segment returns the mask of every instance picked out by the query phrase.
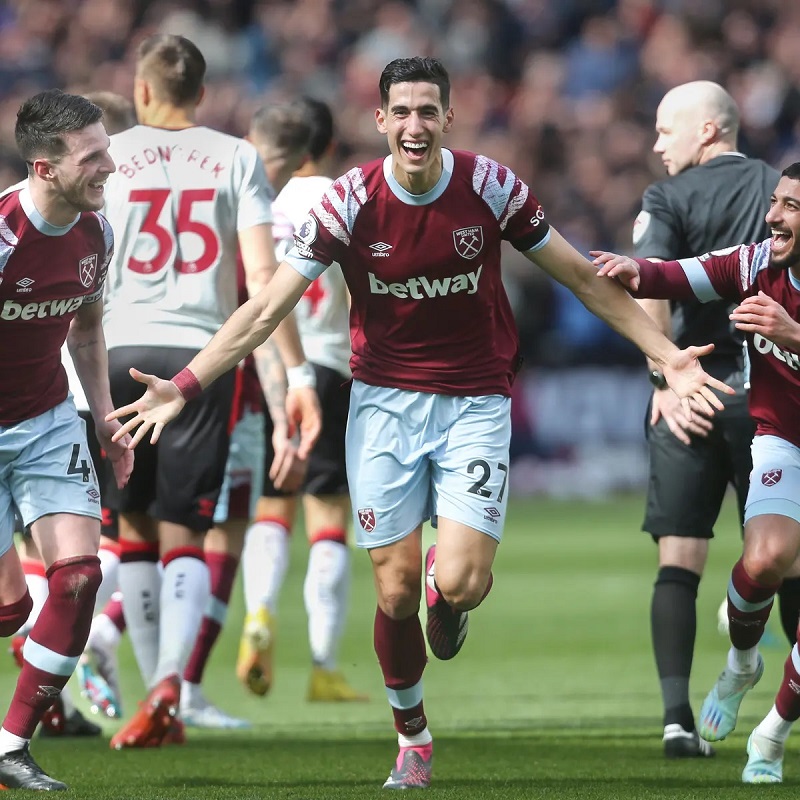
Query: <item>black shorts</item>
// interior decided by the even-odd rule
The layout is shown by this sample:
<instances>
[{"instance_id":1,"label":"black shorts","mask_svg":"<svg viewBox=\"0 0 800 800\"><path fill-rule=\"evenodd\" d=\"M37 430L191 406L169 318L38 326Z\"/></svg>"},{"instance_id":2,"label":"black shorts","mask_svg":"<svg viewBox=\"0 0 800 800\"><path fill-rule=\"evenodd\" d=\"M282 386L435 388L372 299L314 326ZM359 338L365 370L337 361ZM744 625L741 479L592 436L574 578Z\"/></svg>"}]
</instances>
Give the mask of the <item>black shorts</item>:
<instances>
[{"instance_id":1,"label":"black shorts","mask_svg":"<svg viewBox=\"0 0 800 800\"><path fill-rule=\"evenodd\" d=\"M156 446L150 444L148 435L136 448L133 474L124 490L118 490L111 477L107 478L108 505L119 512L144 513L156 519L182 525L199 532L205 532L213 526L213 515L223 480L229 444L229 421L233 396L235 369L213 382L201 395L187 404L179 416L164 428ZM127 370L131 367L169 379L186 366L197 353L193 348L119 347L109 351L109 368L112 398L115 408L133 402L143 394L144 386L131 378Z\"/></svg>"},{"instance_id":2,"label":"black shorts","mask_svg":"<svg viewBox=\"0 0 800 800\"><path fill-rule=\"evenodd\" d=\"M309 459L308 471L301 493L317 496L343 495L348 493L345 454L345 436L349 406L351 381L336 370L312 363L316 376L316 386L322 413L322 431ZM273 427L269 413L265 413L265 464L263 497L283 497L291 495L276 489L269 478L269 471L274 455L272 444Z\"/></svg>"},{"instance_id":3,"label":"black shorts","mask_svg":"<svg viewBox=\"0 0 800 800\"><path fill-rule=\"evenodd\" d=\"M649 462L649 481L646 513L642 529L656 539L666 535L708 539L714 537L713 528L718 516L729 483L735 490L740 521L743 517L752 465L751 448L755 425L748 412L746 393L742 391L733 396L724 396L725 409L714 416L714 428L707 437L693 436L691 445L685 445L674 436L662 418L654 427L648 426Z\"/></svg>"}]
</instances>

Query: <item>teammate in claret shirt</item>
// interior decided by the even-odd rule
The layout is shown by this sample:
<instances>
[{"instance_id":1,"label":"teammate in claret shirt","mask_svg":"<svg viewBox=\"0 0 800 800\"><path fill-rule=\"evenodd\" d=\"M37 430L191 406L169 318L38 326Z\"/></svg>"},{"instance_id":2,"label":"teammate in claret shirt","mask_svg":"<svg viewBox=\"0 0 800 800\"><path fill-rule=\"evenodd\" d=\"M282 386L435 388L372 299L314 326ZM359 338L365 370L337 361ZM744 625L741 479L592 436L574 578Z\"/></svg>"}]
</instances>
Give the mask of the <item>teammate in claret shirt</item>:
<instances>
[{"instance_id":1,"label":"teammate in claret shirt","mask_svg":"<svg viewBox=\"0 0 800 800\"><path fill-rule=\"evenodd\" d=\"M697 732L708 741L722 740L734 730L743 696L760 680L765 666L758 648L775 596L784 577L796 572L795 562L800 549L800 337L800 161L783 170L765 218L773 236L763 242L733 247L692 258L656 263L598 251L593 254L601 276L617 277L638 296L681 300L693 298L706 302L722 298L739 303L729 317L746 336L751 367L750 412L757 425L752 447L753 466L746 506L743 556L733 567L728 588L728 614L731 645L725 667L701 708ZM784 675L773 708L752 733L747 743L748 761L741 776L745 783L775 783L782 782L784 746L792 725L800 716L800 655L796 642L784 666Z\"/></svg>"},{"instance_id":2,"label":"teammate in claret shirt","mask_svg":"<svg viewBox=\"0 0 800 800\"><path fill-rule=\"evenodd\" d=\"M380 107L374 112L378 131L387 137L390 154L338 178L298 229L294 244L267 288L236 312L209 345L172 381L141 375L148 389L142 399L114 411L113 418L134 414L122 430L135 431L133 447L153 429L151 440L199 392L271 333L318 276L336 261L341 267L352 298L350 317L352 385L346 443L347 469L358 545L370 552L378 597L373 637L399 741L399 753L385 786L397 790L430 784L433 746L423 706L422 676L427 660L418 611L422 595L422 523L429 518L438 525L437 543L424 557L428 644L438 659L453 658L465 642L468 611L478 606L492 586L491 566L504 526L507 499L511 385L519 367L518 336L500 273L500 242L507 240L550 275L569 286L583 302L662 366L675 390L707 410L722 406L709 387L727 388L704 373L696 359L712 348L677 350L619 285L597 279L596 270L549 225L543 210L527 186L507 168L484 156L444 149L441 141L454 122L448 73L437 59L416 57L393 60L380 75Z\"/></svg>"},{"instance_id":3,"label":"teammate in claret shirt","mask_svg":"<svg viewBox=\"0 0 800 800\"><path fill-rule=\"evenodd\" d=\"M0 578L0 635L12 635L24 624L33 606L17 551L13 545L14 505L30 532L46 568L47 596L23 646L21 672L0 733L0 784L5 788L64 790L66 785L47 776L30 756L29 741L43 714L51 707L72 674L86 643L101 575L98 552L101 514L100 496L83 424L69 395L67 375L61 363L61 346L66 341L95 423L97 437L111 461L116 484L123 488L134 465L123 439L111 440L120 427L104 419L112 407L108 378L107 353L101 324L103 287L113 248L112 230L102 215L106 180L114 170L100 108L84 98L52 89L30 98L18 111L15 135L18 148L28 167L28 179L0 196Z\"/></svg>"}]
</instances>

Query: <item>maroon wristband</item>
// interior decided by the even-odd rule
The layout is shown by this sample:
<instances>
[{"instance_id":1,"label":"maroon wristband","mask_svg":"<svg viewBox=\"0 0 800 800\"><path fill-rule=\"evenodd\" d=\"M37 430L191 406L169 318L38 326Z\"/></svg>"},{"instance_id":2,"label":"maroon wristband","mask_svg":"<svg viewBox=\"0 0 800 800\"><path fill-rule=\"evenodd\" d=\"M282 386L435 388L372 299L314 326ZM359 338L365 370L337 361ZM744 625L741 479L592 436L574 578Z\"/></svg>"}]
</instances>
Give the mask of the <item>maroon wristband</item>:
<instances>
[{"instance_id":1,"label":"maroon wristband","mask_svg":"<svg viewBox=\"0 0 800 800\"><path fill-rule=\"evenodd\" d=\"M171 380L177 387L186 401L188 402L201 394L203 389L197 378L191 370L187 367L182 370L174 376Z\"/></svg>"}]
</instances>

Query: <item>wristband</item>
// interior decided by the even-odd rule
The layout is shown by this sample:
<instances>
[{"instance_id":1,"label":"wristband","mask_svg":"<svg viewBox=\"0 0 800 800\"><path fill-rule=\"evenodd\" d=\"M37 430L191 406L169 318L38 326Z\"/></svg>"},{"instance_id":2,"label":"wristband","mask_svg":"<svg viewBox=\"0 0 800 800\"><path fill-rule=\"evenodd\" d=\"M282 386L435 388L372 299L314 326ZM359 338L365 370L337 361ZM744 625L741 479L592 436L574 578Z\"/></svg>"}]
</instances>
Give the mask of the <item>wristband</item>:
<instances>
[{"instance_id":1,"label":"wristband","mask_svg":"<svg viewBox=\"0 0 800 800\"><path fill-rule=\"evenodd\" d=\"M201 394L203 389L197 378L191 370L187 367L182 370L174 376L171 380L177 387L184 399L188 402Z\"/></svg>"},{"instance_id":2,"label":"wristband","mask_svg":"<svg viewBox=\"0 0 800 800\"><path fill-rule=\"evenodd\" d=\"M316 388L316 375L312 366L308 362L304 362L296 367L290 367L286 369L288 390L308 387L312 388Z\"/></svg>"}]
</instances>

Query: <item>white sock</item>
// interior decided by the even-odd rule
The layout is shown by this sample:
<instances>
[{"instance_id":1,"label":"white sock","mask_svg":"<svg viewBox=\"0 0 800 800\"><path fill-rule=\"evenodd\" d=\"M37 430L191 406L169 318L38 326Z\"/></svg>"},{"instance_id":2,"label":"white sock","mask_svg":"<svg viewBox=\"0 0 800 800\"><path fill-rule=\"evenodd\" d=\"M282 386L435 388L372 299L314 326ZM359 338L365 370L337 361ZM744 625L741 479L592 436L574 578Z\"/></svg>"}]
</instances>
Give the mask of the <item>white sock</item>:
<instances>
[{"instance_id":1,"label":"white sock","mask_svg":"<svg viewBox=\"0 0 800 800\"><path fill-rule=\"evenodd\" d=\"M408 736L398 733L398 742L400 747L426 746L432 742L432 737L427 726L417 735Z\"/></svg>"},{"instance_id":2,"label":"white sock","mask_svg":"<svg viewBox=\"0 0 800 800\"><path fill-rule=\"evenodd\" d=\"M75 705L67 685L65 685L61 691L60 696L63 706L65 719L69 718L75 710Z\"/></svg>"},{"instance_id":3,"label":"white sock","mask_svg":"<svg viewBox=\"0 0 800 800\"><path fill-rule=\"evenodd\" d=\"M31 596L33 603L32 609L26 621L20 628L17 633L19 635L27 635L30 631L38 618L43 606L49 595L49 587L47 579L44 575L29 573L25 573L25 579L28 591Z\"/></svg>"},{"instance_id":4,"label":"white sock","mask_svg":"<svg viewBox=\"0 0 800 800\"><path fill-rule=\"evenodd\" d=\"M758 646L742 650L732 647L729 649L727 662L728 668L735 672L742 674L750 674L754 673L757 667L758 659Z\"/></svg>"},{"instance_id":5,"label":"white sock","mask_svg":"<svg viewBox=\"0 0 800 800\"><path fill-rule=\"evenodd\" d=\"M782 718L778 712L774 704L773 707L761 723L756 727L754 732L762 736L775 742L782 744L786 741L793 725L793 721L789 721Z\"/></svg>"},{"instance_id":6,"label":"white sock","mask_svg":"<svg viewBox=\"0 0 800 800\"><path fill-rule=\"evenodd\" d=\"M119 588L119 580L118 582L120 559L118 553L102 546L97 553L101 563L102 580L96 596L95 607L95 613L99 613L106 606L112 595Z\"/></svg>"},{"instance_id":7,"label":"white sock","mask_svg":"<svg viewBox=\"0 0 800 800\"><path fill-rule=\"evenodd\" d=\"M87 643L86 649L96 646L102 649L115 649L118 645L121 638L121 634L119 630L109 617L102 613L97 615L93 618Z\"/></svg>"},{"instance_id":8,"label":"white sock","mask_svg":"<svg viewBox=\"0 0 800 800\"><path fill-rule=\"evenodd\" d=\"M8 731L3 726L0 730L0 756L14 751L19 750L25 746L30 740L18 736Z\"/></svg>"},{"instance_id":9,"label":"white sock","mask_svg":"<svg viewBox=\"0 0 800 800\"><path fill-rule=\"evenodd\" d=\"M273 521L259 521L249 527L246 536L242 564L245 600L247 613L255 613L260 607L264 607L274 614L277 608L277 600L287 571L289 558L289 531L280 523Z\"/></svg>"},{"instance_id":10,"label":"white sock","mask_svg":"<svg viewBox=\"0 0 800 800\"><path fill-rule=\"evenodd\" d=\"M329 670L335 670L340 639L346 614L350 572L350 560L348 547L340 542L320 539L311 546L304 586L304 597L308 620L308 634L313 663Z\"/></svg>"},{"instance_id":11,"label":"white sock","mask_svg":"<svg viewBox=\"0 0 800 800\"><path fill-rule=\"evenodd\" d=\"M161 578L157 563L150 561L121 562L119 570L119 584L123 597L123 606L127 627L142 678L146 686L150 685L158 660Z\"/></svg>"},{"instance_id":12,"label":"white sock","mask_svg":"<svg viewBox=\"0 0 800 800\"><path fill-rule=\"evenodd\" d=\"M198 634L210 593L209 570L204 560L189 556L180 556L169 561L163 569L161 599L161 618L158 663L149 685L153 686L168 676L174 674L182 675Z\"/></svg>"}]
</instances>

